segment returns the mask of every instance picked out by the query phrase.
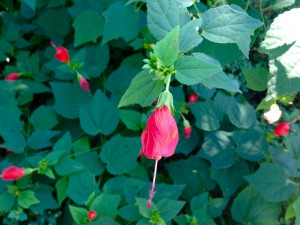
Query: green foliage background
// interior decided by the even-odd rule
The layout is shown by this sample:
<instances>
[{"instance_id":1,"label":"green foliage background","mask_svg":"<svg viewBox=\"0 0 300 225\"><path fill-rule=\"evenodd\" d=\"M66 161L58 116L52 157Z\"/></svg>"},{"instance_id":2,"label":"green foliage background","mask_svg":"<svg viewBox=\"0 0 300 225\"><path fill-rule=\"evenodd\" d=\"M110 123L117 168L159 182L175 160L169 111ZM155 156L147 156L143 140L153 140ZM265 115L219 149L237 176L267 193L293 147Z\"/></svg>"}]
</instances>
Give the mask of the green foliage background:
<instances>
[{"instance_id":1,"label":"green foliage background","mask_svg":"<svg viewBox=\"0 0 300 225\"><path fill-rule=\"evenodd\" d=\"M95 225L136 224L140 225L161 224L198 225L227 224L269 225L282 224L300 224L299 172L300 140L298 123L293 123L291 132L284 137L274 137L274 126L263 121L262 114L272 103L277 102L283 112L282 121L291 121L299 116L300 64L299 0L209 0L205 1L181 0L85 0L0 0L0 75L0 141L2 148L0 154L0 170L12 165L27 168L39 168L35 172L16 181L0 181L0 220L2 224L85 224ZM147 201L154 161L143 157L138 157L141 147L140 135L154 107L153 102L164 88L164 80L159 76L167 71L173 73L170 90L174 96L175 116L180 130L180 140L174 156L159 161L156 191L152 210L147 209ZM53 57L55 52L49 41L69 49L72 67L77 69L90 82L91 92L83 92L70 68ZM192 125L193 131L190 139L184 139L181 111ZM186 104L190 93L197 93L201 99L195 104ZM16 81L4 81L3 77L16 72L22 76ZM86 218L90 208L98 213L96 220L91 222ZM155 70L152 63L153 57L159 60L164 70ZM14 153L8 154L4 149L10 149Z\"/></svg>"}]
</instances>

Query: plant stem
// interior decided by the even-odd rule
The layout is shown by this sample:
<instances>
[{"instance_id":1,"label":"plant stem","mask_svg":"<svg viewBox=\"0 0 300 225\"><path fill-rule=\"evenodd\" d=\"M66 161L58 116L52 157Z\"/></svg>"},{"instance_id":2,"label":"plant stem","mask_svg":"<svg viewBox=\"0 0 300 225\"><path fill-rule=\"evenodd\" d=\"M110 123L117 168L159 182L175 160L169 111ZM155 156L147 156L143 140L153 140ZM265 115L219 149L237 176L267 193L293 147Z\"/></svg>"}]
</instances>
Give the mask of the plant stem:
<instances>
[{"instance_id":1,"label":"plant stem","mask_svg":"<svg viewBox=\"0 0 300 225\"><path fill-rule=\"evenodd\" d=\"M166 87L166 91L169 91L169 88L171 80L171 75L169 75L167 76Z\"/></svg>"},{"instance_id":2,"label":"plant stem","mask_svg":"<svg viewBox=\"0 0 300 225\"><path fill-rule=\"evenodd\" d=\"M196 0L194 0L193 3L193 5L196 11L197 11L197 14L200 18L201 13L198 8L196 4Z\"/></svg>"},{"instance_id":3,"label":"plant stem","mask_svg":"<svg viewBox=\"0 0 300 225\"><path fill-rule=\"evenodd\" d=\"M250 4L250 0L247 0L247 2L244 10L247 11Z\"/></svg>"},{"instance_id":4,"label":"plant stem","mask_svg":"<svg viewBox=\"0 0 300 225\"><path fill-rule=\"evenodd\" d=\"M262 21L264 26L264 30L266 30L265 19L264 18L262 6L262 0L259 0L259 7L261 15Z\"/></svg>"}]
</instances>

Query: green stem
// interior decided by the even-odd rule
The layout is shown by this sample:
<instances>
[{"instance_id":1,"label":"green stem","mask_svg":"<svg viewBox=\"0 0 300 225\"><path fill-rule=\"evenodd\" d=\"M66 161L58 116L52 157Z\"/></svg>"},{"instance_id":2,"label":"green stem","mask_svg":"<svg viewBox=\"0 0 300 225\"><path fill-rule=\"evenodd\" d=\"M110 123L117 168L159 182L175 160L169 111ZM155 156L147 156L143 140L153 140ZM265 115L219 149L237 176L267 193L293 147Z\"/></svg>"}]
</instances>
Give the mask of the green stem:
<instances>
[{"instance_id":1,"label":"green stem","mask_svg":"<svg viewBox=\"0 0 300 225\"><path fill-rule=\"evenodd\" d=\"M196 11L197 11L197 14L200 18L201 13L198 8L196 4L196 0L194 0L193 3L193 5Z\"/></svg>"},{"instance_id":2,"label":"green stem","mask_svg":"<svg viewBox=\"0 0 300 225\"><path fill-rule=\"evenodd\" d=\"M71 154L71 155L68 156L71 157L82 154L89 152L90 152L101 149L102 147L103 146L99 146L97 147L83 151Z\"/></svg>"},{"instance_id":3,"label":"green stem","mask_svg":"<svg viewBox=\"0 0 300 225\"><path fill-rule=\"evenodd\" d=\"M170 92L169 91L169 88L171 80L171 75L169 75L167 76L166 87L166 91Z\"/></svg>"},{"instance_id":4,"label":"green stem","mask_svg":"<svg viewBox=\"0 0 300 225\"><path fill-rule=\"evenodd\" d=\"M250 0L247 0L247 2L244 10L247 11L250 4Z\"/></svg>"},{"instance_id":5,"label":"green stem","mask_svg":"<svg viewBox=\"0 0 300 225\"><path fill-rule=\"evenodd\" d=\"M264 18L262 6L262 0L260 0L259 3L259 7L261 15L262 21L264 26L264 30L266 30L265 19Z\"/></svg>"}]
</instances>

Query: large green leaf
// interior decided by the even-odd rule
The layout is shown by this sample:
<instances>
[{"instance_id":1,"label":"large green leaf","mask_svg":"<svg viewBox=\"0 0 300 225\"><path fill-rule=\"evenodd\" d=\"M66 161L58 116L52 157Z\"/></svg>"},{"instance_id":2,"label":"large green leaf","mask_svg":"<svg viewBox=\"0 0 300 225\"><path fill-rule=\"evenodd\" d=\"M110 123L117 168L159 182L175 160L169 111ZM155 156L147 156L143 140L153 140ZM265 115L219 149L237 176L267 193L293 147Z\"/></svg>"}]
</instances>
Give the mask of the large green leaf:
<instances>
[{"instance_id":1,"label":"large green leaf","mask_svg":"<svg viewBox=\"0 0 300 225\"><path fill-rule=\"evenodd\" d=\"M254 189L250 186L248 186L234 199L231 210L232 215L235 221L245 224L260 225L279 225L278 219L281 209L280 205L275 203L271 204L263 199L259 193Z\"/></svg>"},{"instance_id":2,"label":"large green leaf","mask_svg":"<svg viewBox=\"0 0 300 225\"><path fill-rule=\"evenodd\" d=\"M300 55L300 31L299 26L293 26L294 22L300 20L300 9L293 9L277 16L267 33L265 39L262 43L260 48L263 53L267 53L270 57L269 66L270 76L269 76L267 97L266 100L269 100L276 97L296 93L300 90L300 69L299 65Z\"/></svg>"},{"instance_id":3,"label":"large green leaf","mask_svg":"<svg viewBox=\"0 0 300 225\"><path fill-rule=\"evenodd\" d=\"M174 63L176 61L178 53L179 53L179 28L177 25L177 27L167 34L162 40L157 43L155 48L154 51L154 55L162 62L164 66L168 67Z\"/></svg>"},{"instance_id":4,"label":"large green leaf","mask_svg":"<svg viewBox=\"0 0 300 225\"><path fill-rule=\"evenodd\" d=\"M82 224L85 220L88 214L88 210L84 208L72 206L73 205L69 205L69 209L74 221L77 223L75 224Z\"/></svg>"},{"instance_id":5,"label":"large green leaf","mask_svg":"<svg viewBox=\"0 0 300 225\"><path fill-rule=\"evenodd\" d=\"M281 166L275 163L262 163L257 171L253 174L246 176L245 178L250 184L252 186L263 196L266 201L275 202L285 201L295 192L296 188L295 184L289 178L288 171Z\"/></svg>"},{"instance_id":6,"label":"large green leaf","mask_svg":"<svg viewBox=\"0 0 300 225\"><path fill-rule=\"evenodd\" d=\"M127 128L132 130L136 130L137 131L142 129L143 128L142 123L143 114L140 113L136 111L132 110L119 110L119 115L121 119L124 123Z\"/></svg>"},{"instance_id":7,"label":"large green leaf","mask_svg":"<svg viewBox=\"0 0 300 225\"><path fill-rule=\"evenodd\" d=\"M234 162L235 158L236 158L234 150L234 144L231 140L230 138L231 134L224 131L219 131L215 132L209 133L205 136L205 141L201 148L201 149L198 154L199 157L209 160L211 163L213 168L222 169L230 167Z\"/></svg>"},{"instance_id":8,"label":"large green leaf","mask_svg":"<svg viewBox=\"0 0 300 225\"><path fill-rule=\"evenodd\" d=\"M200 194L204 190L210 190L215 187L215 183L209 178L208 169L208 165L205 161L198 159L194 157L191 157L185 160L180 160L176 161L166 164L166 167L172 179L175 184L185 184L186 186L183 192L182 197L186 200L191 200L192 196Z\"/></svg>"},{"instance_id":9,"label":"large green leaf","mask_svg":"<svg viewBox=\"0 0 300 225\"><path fill-rule=\"evenodd\" d=\"M106 97L99 88L91 100L86 104L81 106L79 112L80 124L83 130L87 133L91 135L96 135L100 132L103 134L108 135L112 133L116 128L119 121L118 113L116 105L112 101Z\"/></svg>"},{"instance_id":10,"label":"large green leaf","mask_svg":"<svg viewBox=\"0 0 300 225\"><path fill-rule=\"evenodd\" d=\"M202 16L203 21L201 29L203 29L202 36L206 38L211 41L219 43L236 43L245 56L248 58L248 55L250 47L250 36L253 35L255 29L261 26L263 24L259 21L251 17L242 9L236 5L225 5L210 9L204 12Z\"/></svg>"},{"instance_id":11,"label":"large green leaf","mask_svg":"<svg viewBox=\"0 0 300 225\"><path fill-rule=\"evenodd\" d=\"M174 218L183 207L185 204L185 202L183 201L178 201L167 199L163 199L156 203L156 205L159 211L161 218L162 218L167 222Z\"/></svg>"},{"instance_id":12,"label":"large green leaf","mask_svg":"<svg viewBox=\"0 0 300 225\"><path fill-rule=\"evenodd\" d=\"M222 121L223 117L223 111L218 108L216 104L213 101L209 100L208 101L191 104L189 107L196 118L196 126L202 130L211 131L217 130L220 126L220 122Z\"/></svg>"},{"instance_id":13,"label":"large green leaf","mask_svg":"<svg viewBox=\"0 0 300 225\"><path fill-rule=\"evenodd\" d=\"M40 202L35 196L35 193L34 192L29 190L24 190L26 191L22 191L19 195L17 199L18 204L22 207L27 209L28 208L32 205L37 204Z\"/></svg>"},{"instance_id":14,"label":"large green leaf","mask_svg":"<svg viewBox=\"0 0 300 225\"><path fill-rule=\"evenodd\" d=\"M143 70L135 76L131 83L129 87L121 99L119 103L118 107L121 107L126 106L132 104L139 104L144 107L147 106L151 105L155 99L156 99L163 89L164 87L164 82L161 80L153 80L151 75L149 75L149 70Z\"/></svg>"},{"instance_id":15,"label":"large green leaf","mask_svg":"<svg viewBox=\"0 0 300 225\"><path fill-rule=\"evenodd\" d=\"M152 34L159 40L163 39L167 34L169 32L179 25L179 7L176 1L172 0L167 0L163 1L159 0L154 0L150 1L147 1L147 20L149 28Z\"/></svg>"},{"instance_id":16,"label":"large green leaf","mask_svg":"<svg viewBox=\"0 0 300 225\"><path fill-rule=\"evenodd\" d=\"M244 68L246 69L242 69L242 71L247 81L247 87L252 90L257 91L263 91L267 89L268 70L264 68Z\"/></svg>"},{"instance_id":17,"label":"large green leaf","mask_svg":"<svg viewBox=\"0 0 300 225\"><path fill-rule=\"evenodd\" d=\"M62 116L69 119L74 119L79 117L79 110L80 106L84 104L88 101L89 97L89 93L86 92L82 90L78 84L74 84L65 82L52 82L50 83L52 88L55 100L54 108L57 113Z\"/></svg>"},{"instance_id":18,"label":"large green leaf","mask_svg":"<svg viewBox=\"0 0 300 225\"><path fill-rule=\"evenodd\" d=\"M15 203L16 199L14 196L7 192L5 192L0 195L0 202L4 203L5 201L5 204L1 204L0 206L0 210L5 212L9 212L13 207Z\"/></svg>"},{"instance_id":19,"label":"large green leaf","mask_svg":"<svg viewBox=\"0 0 300 225\"><path fill-rule=\"evenodd\" d=\"M123 137L119 135L116 135L104 144L100 154L101 159L107 164L107 168L110 173L116 175L120 175L134 168L137 164L137 157L140 151L141 147L141 142L140 138L134 137Z\"/></svg>"},{"instance_id":20,"label":"large green leaf","mask_svg":"<svg viewBox=\"0 0 300 225\"><path fill-rule=\"evenodd\" d=\"M139 12L135 12L135 9L133 5L125 5L125 1L121 0L114 3L110 5L110 6L103 14L105 17L104 32L103 37L102 44L106 43L111 40L119 38L123 38L127 42L133 39L138 35L139 29Z\"/></svg>"},{"instance_id":21,"label":"large green leaf","mask_svg":"<svg viewBox=\"0 0 300 225\"><path fill-rule=\"evenodd\" d=\"M202 19L201 18L199 19L191 20L190 22L186 24L181 28L180 27L179 42L179 48L180 52L187 52L193 48L197 46L201 43L203 39L199 34L198 30L202 23Z\"/></svg>"},{"instance_id":22,"label":"large green leaf","mask_svg":"<svg viewBox=\"0 0 300 225\"><path fill-rule=\"evenodd\" d=\"M234 195L236 191L241 185L245 183L244 176L249 174L249 169L247 163L243 161L234 164L230 167L226 169L219 169L211 168L210 173L211 171L211 177L217 182L220 187L225 198L229 198Z\"/></svg>"},{"instance_id":23,"label":"large green leaf","mask_svg":"<svg viewBox=\"0 0 300 225\"><path fill-rule=\"evenodd\" d=\"M114 217L118 214L117 213L118 206L121 200L121 197L118 195L114 195L103 193L102 193L94 199L91 205L91 208L96 211L99 215L105 215L110 217Z\"/></svg>"},{"instance_id":24,"label":"large green leaf","mask_svg":"<svg viewBox=\"0 0 300 225\"><path fill-rule=\"evenodd\" d=\"M91 10L86 10L79 15L74 21L73 25L75 29L75 35L74 46L77 47L88 42L93 42L95 43L99 37L103 34L104 24L104 18L99 16L99 15L96 11L89 9Z\"/></svg>"},{"instance_id":25,"label":"large green leaf","mask_svg":"<svg viewBox=\"0 0 300 225\"><path fill-rule=\"evenodd\" d=\"M175 66L176 73L175 74L177 80L181 83L187 85L191 85L199 83L205 79L211 77L215 75L222 70L221 66L217 63L210 60L205 59L191 56L182 56L176 61Z\"/></svg>"},{"instance_id":26,"label":"large green leaf","mask_svg":"<svg viewBox=\"0 0 300 225\"><path fill-rule=\"evenodd\" d=\"M54 111L53 108L54 107L41 105L36 110L35 109L31 115L30 120L31 124L36 128L34 129L44 130L48 130L52 129L58 122L57 115ZM46 120L44 119L47 118Z\"/></svg>"},{"instance_id":27,"label":"large green leaf","mask_svg":"<svg viewBox=\"0 0 300 225\"><path fill-rule=\"evenodd\" d=\"M28 145L33 149L42 149L47 147L52 146L51 138L52 138L58 134L59 132L60 131L44 130L35 130L29 137L27 141Z\"/></svg>"},{"instance_id":28,"label":"large green leaf","mask_svg":"<svg viewBox=\"0 0 300 225\"><path fill-rule=\"evenodd\" d=\"M75 173L69 176L69 181L68 186L66 190L68 195L72 200L78 204L83 204L87 201L89 196L94 192L97 193L99 189L98 185L95 180L95 176L85 171L80 171L82 172Z\"/></svg>"},{"instance_id":29,"label":"large green leaf","mask_svg":"<svg viewBox=\"0 0 300 225\"><path fill-rule=\"evenodd\" d=\"M252 161L259 161L263 159L264 157L264 153L268 148L268 144L265 137L263 132L259 130L249 129L250 130L236 131L233 134L233 139L237 146L237 147L236 151L239 156L247 160Z\"/></svg>"}]
</instances>

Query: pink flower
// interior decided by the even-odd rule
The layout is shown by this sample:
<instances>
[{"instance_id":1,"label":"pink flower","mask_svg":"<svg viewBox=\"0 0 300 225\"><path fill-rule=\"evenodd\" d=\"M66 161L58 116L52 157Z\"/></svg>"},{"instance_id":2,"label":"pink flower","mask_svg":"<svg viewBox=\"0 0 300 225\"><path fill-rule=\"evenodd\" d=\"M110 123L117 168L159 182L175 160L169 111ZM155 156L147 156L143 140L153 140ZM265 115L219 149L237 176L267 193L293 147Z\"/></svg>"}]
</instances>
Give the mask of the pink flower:
<instances>
[{"instance_id":1,"label":"pink flower","mask_svg":"<svg viewBox=\"0 0 300 225\"><path fill-rule=\"evenodd\" d=\"M192 127L190 126L186 127L185 127L183 131L184 135L184 138L189 139L191 135L192 131Z\"/></svg>"},{"instance_id":2,"label":"pink flower","mask_svg":"<svg viewBox=\"0 0 300 225\"><path fill-rule=\"evenodd\" d=\"M15 180L19 179L24 176L25 176L25 170L22 168L20 168L15 166L11 166L9 167L4 169L2 172L1 176L3 180Z\"/></svg>"},{"instance_id":3,"label":"pink flower","mask_svg":"<svg viewBox=\"0 0 300 225\"><path fill-rule=\"evenodd\" d=\"M5 76L5 80L9 81L13 81L18 80L19 76L19 74L17 73L13 73L9 74L6 78Z\"/></svg>"},{"instance_id":4,"label":"pink flower","mask_svg":"<svg viewBox=\"0 0 300 225\"><path fill-rule=\"evenodd\" d=\"M89 211L87 216L90 221L95 220L97 216L97 212L93 210L91 210Z\"/></svg>"},{"instance_id":5,"label":"pink flower","mask_svg":"<svg viewBox=\"0 0 300 225\"><path fill-rule=\"evenodd\" d=\"M273 104L270 108L270 110L264 113L264 114L263 118L270 124L271 124L278 121L281 117L282 113L277 104Z\"/></svg>"},{"instance_id":6,"label":"pink flower","mask_svg":"<svg viewBox=\"0 0 300 225\"><path fill-rule=\"evenodd\" d=\"M195 103L198 99L198 95L195 93L193 93L189 95L188 99L188 103L191 104Z\"/></svg>"},{"instance_id":7,"label":"pink flower","mask_svg":"<svg viewBox=\"0 0 300 225\"><path fill-rule=\"evenodd\" d=\"M82 89L82 90L86 91L90 91L90 87L89 83L85 78L81 76L79 80L79 84Z\"/></svg>"},{"instance_id":8,"label":"pink flower","mask_svg":"<svg viewBox=\"0 0 300 225\"><path fill-rule=\"evenodd\" d=\"M290 130L290 126L289 123L285 122L281 122L283 123L279 123L275 128L274 133L276 136L283 136L287 134Z\"/></svg>"},{"instance_id":9,"label":"pink flower","mask_svg":"<svg viewBox=\"0 0 300 225\"><path fill-rule=\"evenodd\" d=\"M68 50L64 47L57 47L51 40L50 44L55 48L56 52L56 55L55 53L54 57L61 62L67 63L70 60Z\"/></svg>"},{"instance_id":10,"label":"pink flower","mask_svg":"<svg viewBox=\"0 0 300 225\"><path fill-rule=\"evenodd\" d=\"M152 186L149 192L149 197L147 205L151 209L152 200L154 196L155 192L155 184L157 169L158 161L163 157L168 157L174 154L177 145L179 140L178 130L176 122L168 107L165 104L163 107L155 109L155 110L149 118L147 122L146 127L141 136L143 153L147 158L156 160L155 163L154 175L153 177Z\"/></svg>"},{"instance_id":11,"label":"pink flower","mask_svg":"<svg viewBox=\"0 0 300 225\"><path fill-rule=\"evenodd\" d=\"M175 149L179 140L178 131L177 125L175 120L168 107L164 105L162 108L157 108L152 114L149 118L146 125L146 130L144 130L141 137L142 143L142 147L144 155L148 158L158 160L162 157L168 157L174 154Z\"/></svg>"}]
</instances>

